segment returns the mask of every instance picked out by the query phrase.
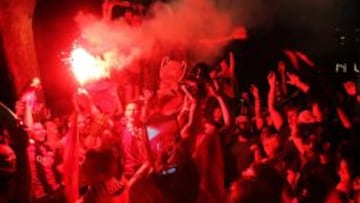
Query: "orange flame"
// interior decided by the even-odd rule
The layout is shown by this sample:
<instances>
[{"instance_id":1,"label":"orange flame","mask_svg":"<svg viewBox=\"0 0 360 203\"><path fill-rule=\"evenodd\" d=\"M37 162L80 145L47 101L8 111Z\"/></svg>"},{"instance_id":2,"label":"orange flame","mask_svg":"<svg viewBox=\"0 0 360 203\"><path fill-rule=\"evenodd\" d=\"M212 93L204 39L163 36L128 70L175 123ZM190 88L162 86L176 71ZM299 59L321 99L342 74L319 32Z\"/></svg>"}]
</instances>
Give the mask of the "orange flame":
<instances>
[{"instance_id":1,"label":"orange flame","mask_svg":"<svg viewBox=\"0 0 360 203\"><path fill-rule=\"evenodd\" d=\"M70 56L70 62L72 67L72 71L74 74L78 82L82 85L88 82L94 81L105 78L109 77L109 72L107 68L101 63L102 61L91 54L83 48L77 47L72 50Z\"/></svg>"}]
</instances>

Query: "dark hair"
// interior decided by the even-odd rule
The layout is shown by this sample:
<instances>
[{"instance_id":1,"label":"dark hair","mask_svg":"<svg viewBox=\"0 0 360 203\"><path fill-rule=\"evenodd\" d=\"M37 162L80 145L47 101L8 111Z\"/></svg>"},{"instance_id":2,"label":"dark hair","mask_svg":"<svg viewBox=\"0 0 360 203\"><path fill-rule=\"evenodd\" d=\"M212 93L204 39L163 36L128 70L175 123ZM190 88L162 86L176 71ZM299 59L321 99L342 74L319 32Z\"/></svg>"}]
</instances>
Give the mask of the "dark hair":
<instances>
[{"instance_id":1,"label":"dark hair","mask_svg":"<svg viewBox=\"0 0 360 203\"><path fill-rule=\"evenodd\" d=\"M301 170L301 161L299 157L296 153L288 153L283 156L284 163L285 165L285 169L290 170L297 172Z\"/></svg>"},{"instance_id":2,"label":"dark hair","mask_svg":"<svg viewBox=\"0 0 360 203\"><path fill-rule=\"evenodd\" d=\"M85 162L86 162L91 166L89 167L94 167L95 171L95 173L107 175L111 175L112 173L114 158L115 158L112 150L110 149L103 148L99 149L91 149L86 152L86 158Z\"/></svg>"},{"instance_id":3,"label":"dark hair","mask_svg":"<svg viewBox=\"0 0 360 203\"><path fill-rule=\"evenodd\" d=\"M254 166L254 170L256 174L256 178L261 181L270 194L275 199L279 198L282 192L283 187L285 183L285 180L277 170L271 166L267 164L255 164Z\"/></svg>"},{"instance_id":4,"label":"dark hair","mask_svg":"<svg viewBox=\"0 0 360 203\"><path fill-rule=\"evenodd\" d=\"M201 81L209 81L210 79L210 75L209 75L211 67L210 66L202 62L197 64L191 69L190 74L196 78Z\"/></svg>"},{"instance_id":5,"label":"dark hair","mask_svg":"<svg viewBox=\"0 0 360 203\"><path fill-rule=\"evenodd\" d=\"M319 129L320 125L317 123L313 123L309 124L299 124L298 127L298 133L304 142L305 141L308 139L310 135L314 134L320 138L321 136Z\"/></svg>"},{"instance_id":6,"label":"dark hair","mask_svg":"<svg viewBox=\"0 0 360 203\"><path fill-rule=\"evenodd\" d=\"M273 203L277 203L279 202L279 198L275 197L277 196L269 185L263 183L260 179L256 178L252 178L248 179L247 178L245 179L239 179L235 181L231 184L231 189L232 187L235 191L235 195L231 197L231 203L253 203L262 202Z\"/></svg>"},{"instance_id":7,"label":"dark hair","mask_svg":"<svg viewBox=\"0 0 360 203\"><path fill-rule=\"evenodd\" d=\"M277 141L279 145L276 151L278 155L278 153L282 150L280 150L282 147L281 139L278 133L263 133L260 135L260 139L261 143L263 143L269 140L275 140Z\"/></svg>"},{"instance_id":8,"label":"dark hair","mask_svg":"<svg viewBox=\"0 0 360 203\"><path fill-rule=\"evenodd\" d=\"M204 98L206 95L206 84L205 82L200 80L193 75L189 75L180 83L186 86L184 87L186 87L190 93L190 94L196 98ZM196 85L191 85L190 83L194 83Z\"/></svg>"},{"instance_id":9,"label":"dark hair","mask_svg":"<svg viewBox=\"0 0 360 203\"><path fill-rule=\"evenodd\" d=\"M231 203L246 203L261 202L265 202L266 198L263 193L264 191L262 186L258 180L254 179L238 179L231 184L232 191L230 199L231 199ZM259 195L260 192L263 195Z\"/></svg>"}]
</instances>

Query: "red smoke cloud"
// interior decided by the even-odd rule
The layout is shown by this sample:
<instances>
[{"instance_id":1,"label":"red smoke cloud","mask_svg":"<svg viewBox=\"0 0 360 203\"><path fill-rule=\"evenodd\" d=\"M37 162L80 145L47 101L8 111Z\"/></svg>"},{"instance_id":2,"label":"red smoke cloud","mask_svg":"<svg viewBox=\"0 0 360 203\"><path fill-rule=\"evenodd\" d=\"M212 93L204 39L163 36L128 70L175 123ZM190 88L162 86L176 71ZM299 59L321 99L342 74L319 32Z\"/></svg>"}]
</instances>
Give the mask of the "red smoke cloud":
<instances>
[{"instance_id":1,"label":"red smoke cloud","mask_svg":"<svg viewBox=\"0 0 360 203\"><path fill-rule=\"evenodd\" d=\"M105 65L112 68L123 68L130 64L136 59L150 57L156 48L163 47L166 51L180 45L193 54L195 60L204 60L212 58L219 52L225 43L211 43L211 46L202 43L203 40L222 39L228 40L233 28L231 17L227 12L219 11L211 1L205 0L183 0L170 3L156 3L150 6L148 14L152 14L144 18L140 26L130 26L123 17L110 21L97 18L91 14L79 13L75 19L79 26L82 34L81 38L86 42L85 46L90 52L102 57Z\"/></svg>"}]
</instances>

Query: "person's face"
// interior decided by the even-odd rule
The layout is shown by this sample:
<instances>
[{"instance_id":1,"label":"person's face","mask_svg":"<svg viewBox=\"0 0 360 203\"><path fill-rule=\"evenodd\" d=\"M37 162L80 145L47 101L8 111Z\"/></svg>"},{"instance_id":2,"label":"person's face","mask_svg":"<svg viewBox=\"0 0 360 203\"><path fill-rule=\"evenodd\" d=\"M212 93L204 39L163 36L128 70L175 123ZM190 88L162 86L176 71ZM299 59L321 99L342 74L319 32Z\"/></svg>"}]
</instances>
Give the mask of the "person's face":
<instances>
[{"instance_id":1,"label":"person's face","mask_svg":"<svg viewBox=\"0 0 360 203\"><path fill-rule=\"evenodd\" d=\"M280 145L279 140L275 137L274 136L267 138L263 139L262 144L265 152L268 157L270 157L270 158L275 156L276 154L276 152Z\"/></svg>"},{"instance_id":2,"label":"person's face","mask_svg":"<svg viewBox=\"0 0 360 203\"><path fill-rule=\"evenodd\" d=\"M38 142L42 142L45 141L46 137L46 131L41 123L34 123L32 129L32 136L34 140Z\"/></svg>"},{"instance_id":3,"label":"person's face","mask_svg":"<svg viewBox=\"0 0 360 203\"><path fill-rule=\"evenodd\" d=\"M338 176L339 176L341 182L347 182L351 181L351 176L349 171L347 162L346 161L342 159L339 164L338 172Z\"/></svg>"},{"instance_id":4,"label":"person's face","mask_svg":"<svg viewBox=\"0 0 360 203\"><path fill-rule=\"evenodd\" d=\"M222 115L222 113L221 108L218 107L214 109L213 112L213 117L214 121L218 122L221 121Z\"/></svg>"},{"instance_id":5,"label":"person's face","mask_svg":"<svg viewBox=\"0 0 360 203\"><path fill-rule=\"evenodd\" d=\"M48 135L49 134L54 135L58 135L59 132L58 131L57 124L55 122L51 121L47 121L45 124L46 130Z\"/></svg>"},{"instance_id":6,"label":"person's face","mask_svg":"<svg viewBox=\"0 0 360 203\"><path fill-rule=\"evenodd\" d=\"M80 129L84 129L86 126L86 117L84 116L79 115L77 119L77 127Z\"/></svg>"},{"instance_id":7,"label":"person's face","mask_svg":"<svg viewBox=\"0 0 360 203\"><path fill-rule=\"evenodd\" d=\"M236 119L236 121L235 121L238 128L242 130L249 130L249 121L248 117L243 115L239 115Z\"/></svg>"},{"instance_id":8,"label":"person's face","mask_svg":"<svg viewBox=\"0 0 360 203\"><path fill-rule=\"evenodd\" d=\"M140 116L140 111L138 105L134 103L130 103L126 106L125 113L125 117L131 122L139 120Z\"/></svg>"},{"instance_id":9,"label":"person's face","mask_svg":"<svg viewBox=\"0 0 360 203\"><path fill-rule=\"evenodd\" d=\"M271 133L270 128L266 128L266 127L262 129L261 130L260 134L261 132L260 137L261 138L265 138L269 136L270 136Z\"/></svg>"},{"instance_id":10,"label":"person's face","mask_svg":"<svg viewBox=\"0 0 360 203\"><path fill-rule=\"evenodd\" d=\"M314 158L316 154L315 151L315 147L316 147L318 142L317 138L315 134L311 134L303 143L304 147L304 152L306 156L306 157L310 158Z\"/></svg>"},{"instance_id":11,"label":"person's face","mask_svg":"<svg viewBox=\"0 0 360 203\"><path fill-rule=\"evenodd\" d=\"M16 156L14 152L9 146L4 144L0 144L0 160L3 160L6 164L7 165L2 165L2 167L5 167L7 172L14 173L16 170Z\"/></svg>"}]
</instances>

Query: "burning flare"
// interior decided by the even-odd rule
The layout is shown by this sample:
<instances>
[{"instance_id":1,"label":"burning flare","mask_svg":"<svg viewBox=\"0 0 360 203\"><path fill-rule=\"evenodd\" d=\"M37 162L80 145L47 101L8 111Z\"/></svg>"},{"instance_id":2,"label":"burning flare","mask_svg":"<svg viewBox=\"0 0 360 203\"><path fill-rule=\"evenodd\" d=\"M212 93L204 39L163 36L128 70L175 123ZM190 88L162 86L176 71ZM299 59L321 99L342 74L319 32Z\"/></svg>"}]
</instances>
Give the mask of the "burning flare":
<instances>
[{"instance_id":1,"label":"burning flare","mask_svg":"<svg viewBox=\"0 0 360 203\"><path fill-rule=\"evenodd\" d=\"M94 81L105 78L109 77L109 72L102 62L102 60L94 56L87 51L83 48L79 47L75 47L71 52L70 57L70 61L72 68L72 70L78 82L82 85L88 82Z\"/></svg>"}]
</instances>

